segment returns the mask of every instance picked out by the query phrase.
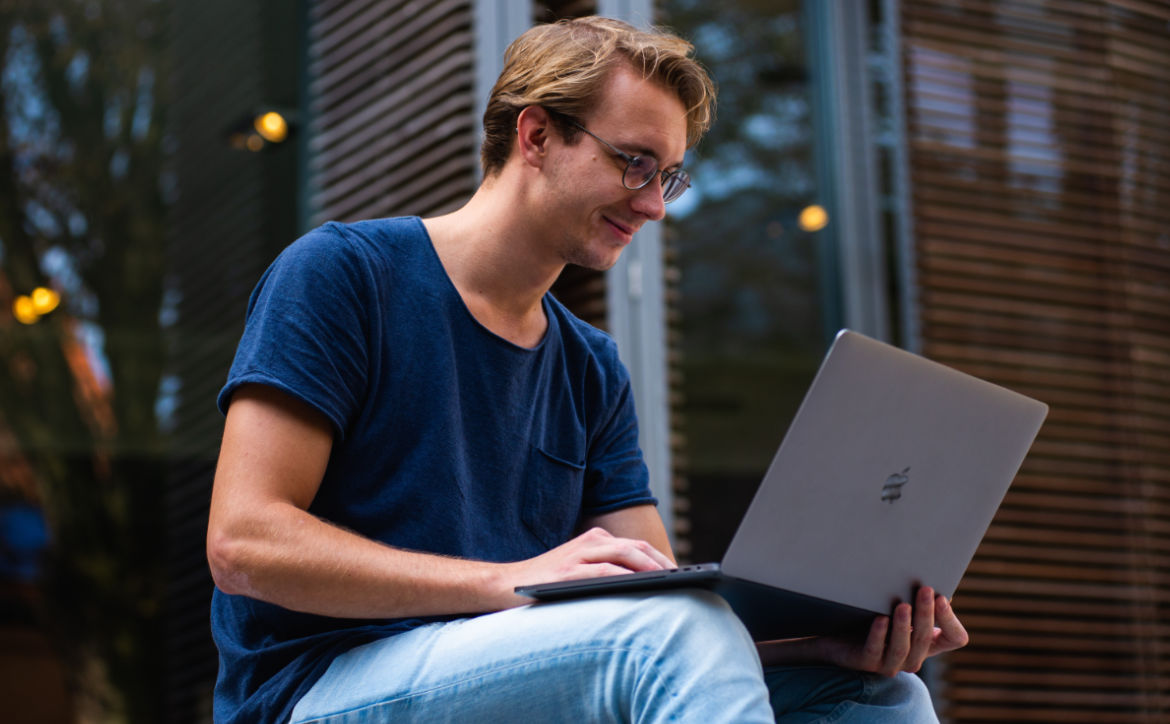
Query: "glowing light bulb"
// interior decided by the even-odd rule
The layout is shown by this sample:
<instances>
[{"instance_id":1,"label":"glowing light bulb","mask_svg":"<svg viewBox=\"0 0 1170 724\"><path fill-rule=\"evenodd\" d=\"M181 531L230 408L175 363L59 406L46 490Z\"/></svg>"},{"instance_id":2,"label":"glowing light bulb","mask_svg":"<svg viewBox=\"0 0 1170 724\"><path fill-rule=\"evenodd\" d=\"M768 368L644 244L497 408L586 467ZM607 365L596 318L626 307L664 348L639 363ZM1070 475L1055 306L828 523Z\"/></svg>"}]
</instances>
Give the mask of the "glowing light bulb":
<instances>
[{"instance_id":1,"label":"glowing light bulb","mask_svg":"<svg viewBox=\"0 0 1170 724\"><path fill-rule=\"evenodd\" d=\"M18 322L23 324L30 325L38 321L40 315L36 312L34 300L29 296L23 295L16 297L13 303L13 313Z\"/></svg>"},{"instance_id":2,"label":"glowing light bulb","mask_svg":"<svg viewBox=\"0 0 1170 724\"><path fill-rule=\"evenodd\" d=\"M284 117L280 114L274 111L270 111L260 115L255 118L254 123L255 130L266 140L272 143L279 143L285 140L288 135L288 124Z\"/></svg>"},{"instance_id":3,"label":"glowing light bulb","mask_svg":"<svg viewBox=\"0 0 1170 724\"><path fill-rule=\"evenodd\" d=\"M814 204L804 208L800 213L798 223L801 229L808 232L815 232L824 228L829 223L829 218L825 209L819 205Z\"/></svg>"},{"instance_id":4,"label":"glowing light bulb","mask_svg":"<svg viewBox=\"0 0 1170 724\"><path fill-rule=\"evenodd\" d=\"M60 297L58 293L50 288L42 287L37 287L31 294L31 299L35 313L38 315L45 315L57 308L60 301Z\"/></svg>"}]
</instances>

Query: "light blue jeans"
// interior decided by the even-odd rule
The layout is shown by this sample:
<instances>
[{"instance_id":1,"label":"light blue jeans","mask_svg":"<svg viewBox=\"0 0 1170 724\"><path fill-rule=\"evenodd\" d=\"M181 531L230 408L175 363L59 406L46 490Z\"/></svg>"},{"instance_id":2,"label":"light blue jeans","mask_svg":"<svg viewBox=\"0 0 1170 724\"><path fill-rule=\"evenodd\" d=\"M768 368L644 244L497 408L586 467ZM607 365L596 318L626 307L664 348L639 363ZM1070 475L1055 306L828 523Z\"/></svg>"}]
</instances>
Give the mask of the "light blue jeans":
<instances>
[{"instance_id":1,"label":"light blue jeans","mask_svg":"<svg viewBox=\"0 0 1170 724\"><path fill-rule=\"evenodd\" d=\"M830 667L762 668L750 637L723 599L712 593L690 590L650 595L634 594L534 605L448 623L434 624L354 649L337 657L323 676L295 706L292 723L354 724L372 722L518 722L526 724L609 722L685 722L750 724L756 722L937 722L930 700L919 678L906 674L891 678L859 674Z\"/></svg>"}]
</instances>

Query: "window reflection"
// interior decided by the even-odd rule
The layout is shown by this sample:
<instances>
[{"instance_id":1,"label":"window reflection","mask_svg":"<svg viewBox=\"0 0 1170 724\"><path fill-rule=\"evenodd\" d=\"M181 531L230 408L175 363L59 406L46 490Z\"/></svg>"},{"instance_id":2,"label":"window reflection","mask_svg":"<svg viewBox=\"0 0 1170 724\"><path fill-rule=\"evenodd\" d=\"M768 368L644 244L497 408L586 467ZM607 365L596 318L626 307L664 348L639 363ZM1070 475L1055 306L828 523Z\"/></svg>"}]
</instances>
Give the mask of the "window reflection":
<instances>
[{"instance_id":1,"label":"window reflection","mask_svg":"<svg viewBox=\"0 0 1170 724\"><path fill-rule=\"evenodd\" d=\"M107 702L117 711L145 711L161 697L161 623L166 443L154 411L166 349L159 322L168 204L161 181L169 155L167 139L169 4L145 0L112 3L42 0L2 14L0 66L0 179L0 405L0 603L25 626L17 633L33 642L33 657L59 657L71 672L92 672L71 682L79 700ZM0 663L12 671L11 651L0 650Z\"/></svg>"},{"instance_id":2,"label":"window reflection","mask_svg":"<svg viewBox=\"0 0 1170 724\"><path fill-rule=\"evenodd\" d=\"M813 155L813 131L800 2L707 2L675 0L666 4L670 25L695 43L697 55L708 66L720 89L716 125L687 163L693 171L694 188L669 210L668 221L678 272L678 346L681 371L680 408L685 447L683 471L689 485L692 559L703 560L720 558L824 352L816 232L832 220L817 217Z\"/></svg>"}]
</instances>

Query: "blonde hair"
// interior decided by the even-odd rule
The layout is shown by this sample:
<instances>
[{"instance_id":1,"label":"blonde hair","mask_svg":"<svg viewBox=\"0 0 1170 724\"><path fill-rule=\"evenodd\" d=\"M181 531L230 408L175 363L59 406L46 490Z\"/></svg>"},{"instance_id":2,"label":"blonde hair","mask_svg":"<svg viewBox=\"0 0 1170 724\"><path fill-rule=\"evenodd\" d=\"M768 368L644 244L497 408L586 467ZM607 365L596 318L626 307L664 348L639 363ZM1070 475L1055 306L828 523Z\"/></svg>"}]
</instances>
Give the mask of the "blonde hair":
<instances>
[{"instance_id":1,"label":"blonde hair","mask_svg":"<svg viewBox=\"0 0 1170 724\"><path fill-rule=\"evenodd\" d=\"M571 143L581 134L570 121L581 122L589 110L594 107L611 70L623 62L647 79L675 92L687 111L687 148L694 146L709 127L714 114L715 87L705 69L691 57L692 44L665 30L641 31L622 21L592 15L533 27L517 38L506 50L504 68L490 94L483 119L484 135L480 157L485 177L500 172L509 157L519 114L527 106L540 106L548 110L561 136Z\"/></svg>"}]
</instances>

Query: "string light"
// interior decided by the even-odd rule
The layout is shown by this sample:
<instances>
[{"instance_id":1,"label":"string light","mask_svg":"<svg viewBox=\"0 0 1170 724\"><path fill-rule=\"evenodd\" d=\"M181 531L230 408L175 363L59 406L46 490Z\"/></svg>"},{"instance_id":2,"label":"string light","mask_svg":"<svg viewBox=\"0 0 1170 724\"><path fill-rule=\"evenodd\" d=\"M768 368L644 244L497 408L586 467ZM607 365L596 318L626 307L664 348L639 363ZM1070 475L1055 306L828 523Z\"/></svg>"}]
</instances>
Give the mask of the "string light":
<instances>
[{"instance_id":1,"label":"string light","mask_svg":"<svg viewBox=\"0 0 1170 724\"><path fill-rule=\"evenodd\" d=\"M814 204L806 207L800 212L798 219L798 223L801 229L807 232L815 232L824 228L829 222L829 218L825 209L819 205Z\"/></svg>"},{"instance_id":2,"label":"string light","mask_svg":"<svg viewBox=\"0 0 1170 724\"><path fill-rule=\"evenodd\" d=\"M43 316L53 311L59 306L61 296L55 291L45 287L36 287L31 294L17 296L13 302L13 314L17 321L26 325L34 324Z\"/></svg>"},{"instance_id":3,"label":"string light","mask_svg":"<svg viewBox=\"0 0 1170 724\"><path fill-rule=\"evenodd\" d=\"M38 316L42 316L51 312L56 309L60 301L60 295L55 291L45 287L38 287L32 292L31 297L33 308Z\"/></svg>"},{"instance_id":4,"label":"string light","mask_svg":"<svg viewBox=\"0 0 1170 724\"><path fill-rule=\"evenodd\" d=\"M256 131L263 139L271 143L281 143L288 137L288 124L286 120L279 112L269 111L256 117L253 124Z\"/></svg>"}]
</instances>

